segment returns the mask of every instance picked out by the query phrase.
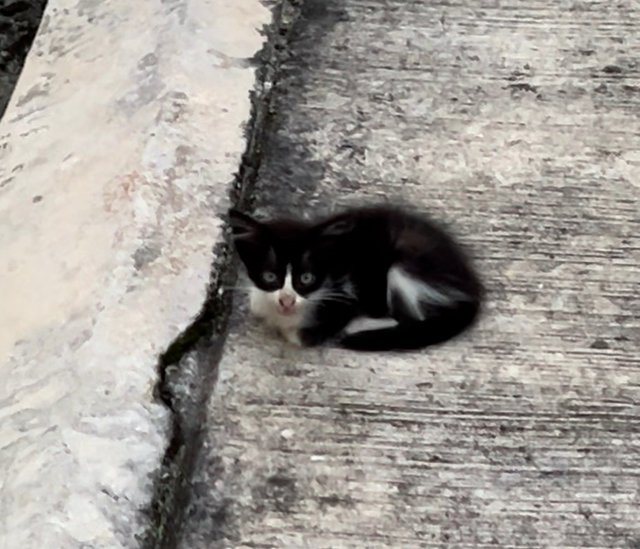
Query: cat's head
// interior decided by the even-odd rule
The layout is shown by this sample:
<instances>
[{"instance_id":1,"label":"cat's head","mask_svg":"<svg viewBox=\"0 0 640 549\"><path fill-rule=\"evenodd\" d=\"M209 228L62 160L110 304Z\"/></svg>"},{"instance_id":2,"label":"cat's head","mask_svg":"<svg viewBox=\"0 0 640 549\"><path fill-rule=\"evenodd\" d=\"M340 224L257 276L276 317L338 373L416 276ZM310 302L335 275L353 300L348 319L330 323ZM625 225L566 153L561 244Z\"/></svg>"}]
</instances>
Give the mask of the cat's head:
<instances>
[{"instance_id":1,"label":"cat's head","mask_svg":"<svg viewBox=\"0 0 640 549\"><path fill-rule=\"evenodd\" d=\"M300 221L282 219L264 222L233 209L229 213L234 245L250 279L255 287L264 293L264 297L278 314L287 316L301 313L310 303L319 301L330 292L335 293L340 271L336 264L337 254L335 244L336 238L350 230L350 224L340 219L328 224L313 224Z\"/></svg>"}]
</instances>

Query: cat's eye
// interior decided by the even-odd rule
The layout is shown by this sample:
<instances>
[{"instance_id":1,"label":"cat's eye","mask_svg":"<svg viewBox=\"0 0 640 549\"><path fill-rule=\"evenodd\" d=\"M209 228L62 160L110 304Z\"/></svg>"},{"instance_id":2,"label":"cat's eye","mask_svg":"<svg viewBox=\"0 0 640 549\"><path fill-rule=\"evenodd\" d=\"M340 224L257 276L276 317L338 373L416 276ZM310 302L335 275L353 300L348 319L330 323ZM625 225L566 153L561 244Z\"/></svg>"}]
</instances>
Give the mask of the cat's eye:
<instances>
[{"instance_id":1,"label":"cat's eye","mask_svg":"<svg viewBox=\"0 0 640 549\"><path fill-rule=\"evenodd\" d=\"M315 277L312 273L308 272L304 272L300 277L300 282L305 285L309 285L313 283L315 281Z\"/></svg>"},{"instance_id":2,"label":"cat's eye","mask_svg":"<svg viewBox=\"0 0 640 549\"><path fill-rule=\"evenodd\" d=\"M268 283L272 283L276 282L277 278L277 276L274 272L268 271L266 271L262 273L262 277L265 282Z\"/></svg>"}]
</instances>

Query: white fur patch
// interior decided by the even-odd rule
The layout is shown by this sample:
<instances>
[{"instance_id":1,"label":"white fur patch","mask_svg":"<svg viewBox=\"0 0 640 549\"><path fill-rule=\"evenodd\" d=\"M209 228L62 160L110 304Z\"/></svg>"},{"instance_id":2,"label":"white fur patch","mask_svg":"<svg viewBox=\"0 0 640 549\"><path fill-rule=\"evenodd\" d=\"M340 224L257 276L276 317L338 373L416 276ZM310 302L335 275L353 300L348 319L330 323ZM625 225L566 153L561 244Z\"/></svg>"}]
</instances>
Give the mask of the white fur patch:
<instances>
[{"instance_id":1,"label":"white fur patch","mask_svg":"<svg viewBox=\"0 0 640 549\"><path fill-rule=\"evenodd\" d=\"M400 297L406 306L407 312L417 320L421 321L425 319L425 314L422 306L426 304L431 304L441 306L451 305L457 299L453 295L442 290L429 285L407 273L401 266L393 266L389 271L387 277L387 302L390 308L393 295Z\"/></svg>"},{"instance_id":2,"label":"white fur patch","mask_svg":"<svg viewBox=\"0 0 640 549\"><path fill-rule=\"evenodd\" d=\"M302 342L300 338L298 329L293 329L289 330L285 330L281 331L281 335L290 343L295 346L302 347Z\"/></svg>"},{"instance_id":3,"label":"white fur patch","mask_svg":"<svg viewBox=\"0 0 640 549\"><path fill-rule=\"evenodd\" d=\"M398 325L398 322L392 318L381 318L359 317L352 320L343 330L344 334L349 335L360 332L373 331L393 327Z\"/></svg>"},{"instance_id":4,"label":"white fur patch","mask_svg":"<svg viewBox=\"0 0 640 549\"><path fill-rule=\"evenodd\" d=\"M343 283L342 290L349 298L353 299L357 299L357 295L355 287L352 281L348 279Z\"/></svg>"},{"instance_id":5,"label":"white fur patch","mask_svg":"<svg viewBox=\"0 0 640 549\"><path fill-rule=\"evenodd\" d=\"M265 292L257 288L251 288L250 293L250 311L257 317L261 319L270 325L284 330L288 330L301 327L306 307L304 302L304 298L297 297L296 311L292 314L288 315L282 315L278 310L278 303L279 291L271 292Z\"/></svg>"},{"instance_id":6,"label":"white fur patch","mask_svg":"<svg viewBox=\"0 0 640 549\"><path fill-rule=\"evenodd\" d=\"M296 295L298 297L292 285L292 270L290 265L287 268L284 285L280 292L284 292L290 294Z\"/></svg>"},{"instance_id":7,"label":"white fur patch","mask_svg":"<svg viewBox=\"0 0 640 549\"><path fill-rule=\"evenodd\" d=\"M250 292L250 310L253 315L262 320L268 325L276 329L289 341L299 345L298 331L303 325L308 306L308 300L296 293L292 285L291 268L288 267L284 284L282 288L272 292L266 292L255 287L251 287ZM293 314L284 315L279 312L279 307L278 300L282 294L287 295L294 295L296 299L296 304Z\"/></svg>"}]
</instances>

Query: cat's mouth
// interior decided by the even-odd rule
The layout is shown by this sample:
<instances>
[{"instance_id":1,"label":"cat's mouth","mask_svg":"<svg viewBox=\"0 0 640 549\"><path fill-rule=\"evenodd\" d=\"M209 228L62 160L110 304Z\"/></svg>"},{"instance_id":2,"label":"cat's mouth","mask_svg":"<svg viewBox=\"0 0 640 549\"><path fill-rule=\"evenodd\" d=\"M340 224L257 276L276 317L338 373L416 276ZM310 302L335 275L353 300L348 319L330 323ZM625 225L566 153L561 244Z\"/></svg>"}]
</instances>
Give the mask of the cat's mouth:
<instances>
[{"instance_id":1,"label":"cat's mouth","mask_svg":"<svg viewBox=\"0 0 640 549\"><path fill-rule=\"evenodd\" d=\"M278 305L277 310L280 315L285 316L291 316L295 313L297 309L295 305L290 306L286 306Z\"/></svg>"}]
</instances>

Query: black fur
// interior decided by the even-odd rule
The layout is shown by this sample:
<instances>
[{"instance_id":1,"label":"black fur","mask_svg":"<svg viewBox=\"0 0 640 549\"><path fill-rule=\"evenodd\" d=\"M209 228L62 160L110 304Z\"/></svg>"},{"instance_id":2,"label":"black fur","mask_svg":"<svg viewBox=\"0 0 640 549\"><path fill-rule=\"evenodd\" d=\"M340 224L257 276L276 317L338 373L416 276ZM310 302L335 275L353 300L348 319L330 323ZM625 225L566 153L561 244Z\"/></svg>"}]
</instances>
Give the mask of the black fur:
<instances>
[{"instance_id":1,"label":"black fur","mask_svg":"<svg viewBox=\"0 0 640 549\"><path fill-rule=\"evenodd\" d=\"M283 219L261 222L235 210L229 212L236 248L254 285L266 291L272 291L282 286L287 265L291 265L293 287L301 296L311 296L319 289L333 292L333 298L317 303L300 328L300 338L305 345L314 345L336 338L341 346L358 350L411 350L443 342L459 334L473 323L479 311L483 293L481 284L469 261L459 246L449 234L425 216L394 207L380 206L350 209L326 219L309 222ZM420 301L420 320L397 291L387 299L387 276L392 266L399 266L413 278L450 297L443 303ZM342 330L358 315L376 318L391 317L398 322L396 326L345 335ZM312 285L302 284L301 275L310 272L316 277ZM265 270L275 272L276 280L268 283L262 278ZM349 283L354 291L349 293Z\"/></svg>"}]
</instances>

